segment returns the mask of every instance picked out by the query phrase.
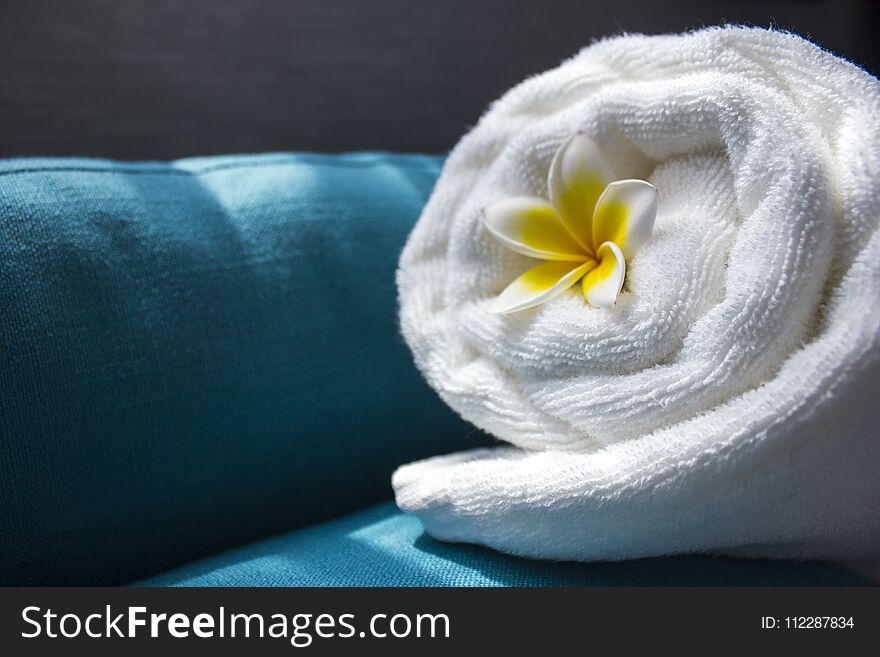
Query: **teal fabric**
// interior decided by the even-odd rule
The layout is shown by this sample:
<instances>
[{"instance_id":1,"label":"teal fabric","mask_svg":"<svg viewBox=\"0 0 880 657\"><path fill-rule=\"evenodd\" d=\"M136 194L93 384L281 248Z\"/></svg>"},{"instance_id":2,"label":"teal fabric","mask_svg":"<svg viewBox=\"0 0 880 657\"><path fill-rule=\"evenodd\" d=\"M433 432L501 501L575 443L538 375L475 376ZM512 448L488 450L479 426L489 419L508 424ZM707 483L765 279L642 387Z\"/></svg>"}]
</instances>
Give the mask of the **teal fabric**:
<instances>
[{"instance_id":1,"label":"teal fabric","mask_svg":"<svg viewBox=\"0 0 880 657\"><path fill-rule=\"evenodd\" d=\"M389 502L330 522L292 532L186 566L140 583L146 586L558 586L670 586L693 585L711 586L838 585L870 585L871 581L839 566L819 563L777 562L696 556L591 564L540 562L512 557L474 546L439 543L423 533L419 521L401 513Z\"/></svg>"},{"instance_id":2,"label":"teal fabric","mask_svg":"<svg viewBox=\"0 0 880 657\"><path fill-rule=\"evenodd\" d=\"M388 503L320 524L312 524L388 497L390 470L408 459L485 444L485 438L447 409L420 378L397 331L394 272L399 252L439 173L441 158L368 153L333 156L290 154L193 159L164 164L60 159L0 160L0 584L121 584L179 567L146 583L185 585L397 585L858 584L864 580L835 566L688 557L614 564L557 564L521 560L471 546L440 544L423 535L420 524Z\"/></svg>"},{"instance_id":3,"label":"teal fabric","mask_svg":"<svg viewBox=\"0 0 880 657\"><path fill-rule=\"evenodd\" d=\"M284 154L195 159L174 162L127 164L100 160L42 159L0 161L0 584L111 584L129 581L211 553L388 497L391 469L410 459L480 444L481 438L442 404L417 374L397 329L394 273L399 252L439 173L441 158L366 153L335 156Z\"/></svg>"}]
</instances>

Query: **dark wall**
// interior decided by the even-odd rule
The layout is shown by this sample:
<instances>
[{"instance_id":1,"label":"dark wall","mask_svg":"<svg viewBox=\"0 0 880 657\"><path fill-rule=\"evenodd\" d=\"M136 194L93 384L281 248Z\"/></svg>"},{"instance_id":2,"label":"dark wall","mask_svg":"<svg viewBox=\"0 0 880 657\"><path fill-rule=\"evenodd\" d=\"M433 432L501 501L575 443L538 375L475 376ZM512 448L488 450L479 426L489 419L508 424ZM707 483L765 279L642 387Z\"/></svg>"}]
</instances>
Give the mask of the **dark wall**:
<instances>
[{"instance_id":1,"label":"dark wall","mask_svg":"<svg viewBox=\"0 0 880 657\"><path fill-rule=\"evenodd\" d=\"M132 159L181 157L186 155L279 150L345 150L368 149L439 152L449 149L492 99L527 75L546 70L598 37L623 31L653 33L682 30L727 21L792 29L875 72L880 70L877 36L880 1L872 0L687 1L677 0L200 0L0 0L0 157L28 155L85 155Z\"/></svg>"}]
</instances>

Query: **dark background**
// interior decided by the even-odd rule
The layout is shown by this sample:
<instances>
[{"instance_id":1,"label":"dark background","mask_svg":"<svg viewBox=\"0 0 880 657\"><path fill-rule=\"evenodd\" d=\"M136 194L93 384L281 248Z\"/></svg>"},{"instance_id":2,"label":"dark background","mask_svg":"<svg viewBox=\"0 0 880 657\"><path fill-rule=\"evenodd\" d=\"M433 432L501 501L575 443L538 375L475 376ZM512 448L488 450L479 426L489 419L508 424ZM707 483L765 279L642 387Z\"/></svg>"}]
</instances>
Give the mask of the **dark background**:
<instances>
[{"instance_id":1,"label":"dark background","mask_svg":"<svg viewBox=\"0 0 880 657\"><path fill-rule=\"evenodd\" d=\"M172 158L190 155L287 150L369 150L446 152L494 98L528 75L548 69L597 38L624 31L658 33L729 22L778 27L795 31L876 73L880 68L877 44L880 8L878 0L525 0L0 0L0 157L31 155L81 155L133 159Z\"/></svg>"}]
</instances>

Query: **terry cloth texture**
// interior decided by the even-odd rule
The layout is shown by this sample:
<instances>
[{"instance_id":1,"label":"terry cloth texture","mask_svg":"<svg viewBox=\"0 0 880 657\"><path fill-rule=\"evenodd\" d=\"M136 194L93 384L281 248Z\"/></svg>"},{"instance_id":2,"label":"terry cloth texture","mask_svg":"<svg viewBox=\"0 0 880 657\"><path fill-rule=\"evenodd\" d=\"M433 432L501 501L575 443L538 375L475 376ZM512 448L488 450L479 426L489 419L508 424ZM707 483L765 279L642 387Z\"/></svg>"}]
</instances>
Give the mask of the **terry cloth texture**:
<instances>
[{"instance_id":1,"label":"terry cloth texture","mask_svg":"<svg viewBox=\"0 0 880 657\"><path fill-rule=\"evenodd\" d=\"M438 400L413 367L395 322L394 274L399 253L440 171L442 158L365 153L334 156L286 154L193 159L169 163L126 164L94 160L45 159L0 161L0 584L115 584L156 573L190 560L388 497L391 470L405 461L438 453L450 440L460 448L478 445L477 433Z\"/></svg>"},{"instance_id":2,"label":"terry cloth texture","mask_svg":"<svg viewBox=\"0 0 880 657\"><path fill-rule=\"evenodd\" d=\"M475 586L487 587L588 586L815 586L872 585L869 579L834 564L735 559L703 556L646 559L619 563L558 563L521 559L478 547L440 543L425 535L418 519L402 514L389 502L320 524L297 530L199 561L138 583L142 586Z\"/></svg>"},{"instance_id":3,"label":"terry cloth texture","mask_svg":"<svg viewBox=\"0 0 880 657\"><path fill-rule=\"evenodd\" d=\"M714 28L682 35L617 37L593 45L555 69L524 82L499 99L455 149L402 255L398 275L401 327L421 371L446 402L466 419L514 446L460 453L402 467L393 479L399 506L421 518L432 535L445 540L472 542L531 557L592 560L704 551L778 557L870 557L880 552L880 403L880 230L880 83L869 74L796 36L758 29ZM496 243L481 224L480 208L505 196L547 196L546 177L553 153L578 129L597 140L622 177L647 179L661 191L654 236L629 263L626 288L613 312L587 306L577 288L534 310L499 317L486 311L499 292L533 262Z\"/></svg>"}]
</instances>

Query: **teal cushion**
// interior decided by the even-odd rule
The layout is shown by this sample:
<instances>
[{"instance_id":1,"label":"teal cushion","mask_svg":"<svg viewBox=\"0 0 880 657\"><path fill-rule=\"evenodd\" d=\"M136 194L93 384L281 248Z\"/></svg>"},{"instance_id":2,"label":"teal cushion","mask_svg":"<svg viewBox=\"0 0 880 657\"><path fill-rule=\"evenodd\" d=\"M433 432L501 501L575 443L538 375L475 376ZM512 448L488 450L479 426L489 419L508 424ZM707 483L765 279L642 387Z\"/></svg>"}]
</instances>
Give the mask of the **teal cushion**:
<instances>
[{"instance_id":1,"label":"teal cushion","mask_svg":"<svg viewBox=\"0 0 880 657\"><path fill-rule=\"evenodd\" d=\"M391 470L403 461L478 444L478 436L440 402L416 372L397 329L394 275L398 254L441 168L441 158L368 153L333 156L282 154L131 164L93 160L48 159L0 160L0 584L110 584L128 581L210 553L387 497Z\"/></svg>"},{"instance_id":2,"label":"teal cushion","mask_svg":"<svg viewBox=\"0 0 880 657\"><path fill-rule=\"evenodd\" d=\"M872 584L868 579L836 565L818 563L779 562L696 556L650 559L625 562L584 564L535 561L517 558L473 546L440 543L423 534L419 521L398 511L390 502L339 519L296 531L199 562L197 562L140 583L149 586L605 586L700 585L704 586L839 585Z\"/></svg>"}]
</instances>

